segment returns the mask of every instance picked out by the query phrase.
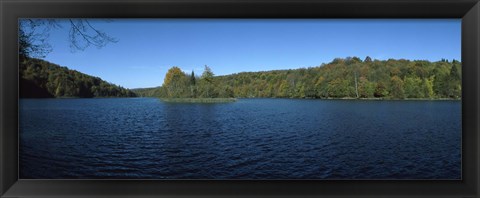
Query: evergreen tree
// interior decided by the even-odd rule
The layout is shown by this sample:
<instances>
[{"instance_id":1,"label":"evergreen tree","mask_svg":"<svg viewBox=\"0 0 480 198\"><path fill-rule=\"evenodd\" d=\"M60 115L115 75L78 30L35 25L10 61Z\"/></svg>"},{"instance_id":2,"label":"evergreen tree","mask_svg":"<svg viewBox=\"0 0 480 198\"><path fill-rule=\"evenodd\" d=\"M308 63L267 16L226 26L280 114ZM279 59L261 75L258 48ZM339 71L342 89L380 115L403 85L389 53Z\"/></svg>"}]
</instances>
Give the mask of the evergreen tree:
<instances>
[{"instance_id":1,"label":"evergreen tree","mask_svg":"<svg viewBox=\"0 0 480 198\"><path fill-rule=\"evenodd\" d=\"M190 78L190 85L193 85L193 87L196 83L196 79L194 73L194 71L192 70Z\"/></svg>"},{"instance_id":2,"label":"evergreen tree","mask_svg":"<svg viewBox=\"0 0 480 198\"><path fill-rule=\"evenodd\" d=\"M364 61L365 62L369 63L373 61L372 60L371 57L367 56L366 57Z\"/></svg>"}]
</instances>

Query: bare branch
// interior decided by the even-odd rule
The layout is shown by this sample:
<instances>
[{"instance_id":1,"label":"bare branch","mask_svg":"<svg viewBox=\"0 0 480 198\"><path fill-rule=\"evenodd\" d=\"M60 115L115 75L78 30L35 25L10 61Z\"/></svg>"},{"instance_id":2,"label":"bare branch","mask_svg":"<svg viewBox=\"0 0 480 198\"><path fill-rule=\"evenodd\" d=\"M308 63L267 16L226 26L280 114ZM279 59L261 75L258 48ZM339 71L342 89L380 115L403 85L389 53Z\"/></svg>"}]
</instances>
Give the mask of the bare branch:
<instances>
[{"instance_id":1,"label":"bare branch","mask_svg":"<svg viewBox=\"0 0 480 198\"><path fill-rule=\"evenodd\" d=\"M63 20L55 19L23 19L19 21L19 52L20 56L43 57L53 50L48 41L50 29L63 28L61 24ZM68 36L70 47L72 52L79 50L83 51L90 46L94 46L98 48L101 48L105 46L109 43L115 43L119 41L112 37L111 37L104 32L94 27L89 20L83 19L68 19L67 21L70 25Z\"/></svg>"},{"instance_id":2,"label":"bare branch","mask_svg":"<svg viewBox=\"0 0 480 198\"><path fill-rule=\"evenodd\" d=\"M79 21L74 21L70 19L70 24L71 22L72 27L70 31L70 41L73 47L72 49L73 51L78 50L83 50L91 45L95 46L99 48L106 46L106 45L111 42L116 44L117 40L109 36L105 33L93 27L88 20L82 19L77 20ZM82 39L77 38L81 37Z\"/></svg>"}]
</instances>

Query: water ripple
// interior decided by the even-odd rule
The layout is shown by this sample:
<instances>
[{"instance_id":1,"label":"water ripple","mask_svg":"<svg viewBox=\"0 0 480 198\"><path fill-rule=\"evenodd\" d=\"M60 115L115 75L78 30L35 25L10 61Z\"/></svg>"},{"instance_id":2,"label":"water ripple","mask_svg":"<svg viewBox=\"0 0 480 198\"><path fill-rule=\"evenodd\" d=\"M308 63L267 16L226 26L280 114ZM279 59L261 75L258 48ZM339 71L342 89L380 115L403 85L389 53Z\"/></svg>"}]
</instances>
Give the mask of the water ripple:
<instances>
[{"instance_id":1,"label":"water ripple","mask_svg":"<svg viewBox=\"0 0 480 198\"><path fill-rule=\"evenodd\" d=\"M424 179L459 179L461 171L461 121L460 102L456 101L355 101L268 99L241 99L235 103L223 104L167 104L152 98L138 99L21 99L20 108L20 178L87 178L186 179Z\"/></svg>"}]
</instances>

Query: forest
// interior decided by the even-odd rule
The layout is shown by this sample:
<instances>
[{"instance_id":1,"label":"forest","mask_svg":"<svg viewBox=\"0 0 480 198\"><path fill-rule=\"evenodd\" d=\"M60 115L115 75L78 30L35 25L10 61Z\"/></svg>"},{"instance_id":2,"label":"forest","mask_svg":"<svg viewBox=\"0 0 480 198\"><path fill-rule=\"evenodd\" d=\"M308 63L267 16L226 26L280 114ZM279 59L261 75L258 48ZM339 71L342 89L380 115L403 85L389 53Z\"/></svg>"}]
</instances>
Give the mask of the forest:
<instances>
[{"instance_id":1,"label":"forest","mask_svg":"<svg viewBox=\"0 0 480 198\"><path fill-rule=\"evenodd\" d=\"M40 59L30 58L22 58L19 65L20 85L20 98L51 98L74 97L86 98L99 97L136 97L135 93L122 87L106 82L99 78L84 74L74 70L69 69Z\"/></svg>"},{"instance_id":2,"label":"forest","mask_svg":"<svg viewBox=\"0 0 480 198\"><path fill-rule=\"evenodd\" d=\"M234 97L243 98L342 98L413 99L461 99L461 62L454 59L450 61L446 59L434 62L423 60L408 60L402 59L374 60L368 56L363 60L357 57L336 58L332 62L313 67L296 69L252 72L244 72L216 77L208 65L200 76L193 73L183 72L178 66L170 68L165 77L162 86L154 88L136 89L132 90L140 96L145 97L176 98L229 98Z\"/></svg>"}]
</instances>

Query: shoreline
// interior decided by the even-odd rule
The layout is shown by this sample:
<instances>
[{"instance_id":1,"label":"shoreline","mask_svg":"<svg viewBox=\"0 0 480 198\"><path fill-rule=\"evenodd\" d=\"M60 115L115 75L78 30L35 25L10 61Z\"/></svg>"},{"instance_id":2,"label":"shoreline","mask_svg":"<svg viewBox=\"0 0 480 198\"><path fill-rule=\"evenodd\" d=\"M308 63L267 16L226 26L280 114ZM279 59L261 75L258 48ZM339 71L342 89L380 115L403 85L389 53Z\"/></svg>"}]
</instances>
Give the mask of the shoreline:
<instances>
[{"instance_id":1,"label":"shoreline","mask_svg":"<svg viewBox=\"0 0 480 198\"><path fill-rule=\"evenodd\" d=\"M237 100L237 98L160 98L161 101L171 103L225 103L236 102Z\"/></svg>"},{"instance_id":2,"label":"shoreline","mask_svg":"<svg viewBox=\"0 0 480 198\"><path fill-rule=\"evenodd\" d=\"M381 100L388 101L461 101L463 98L454 99L456 98L406 98L402 99L386 98L352 98L348 97L342 98L292 98L270 97L241 97L237 98L158 98L161 100L167 102L190 102L194 103L195 101L208 103L209 102L234 102L240 99L290 99L313 100L355 100L376 101L383 101ZM130 99L137 98L157 98L159 97L150 97L94 97L90 98L76 97L57 97L59 98L51 97L44 97L34 98L30 97L20 98L18 99L113 99L117 98L121 99L132 98Z\"/></svg>"},{"instance_id":3,"label":"shoreline","mask_svg":"<svg viewBox=\"0 0 480 198\"><path fill-rule=\"evenodd\" d=\"M459 101L463 100L461 98L457 99L451 98L405 98L401 99L397 98L325 98L323 99L332 100L377 100L396 101Z\"/></svg>"},{"instance_id":4,"label":"shoreline","mask_svg":"<svg viewBox=\"0 0 480 198\"><path fill-rule=\"evenodd\" d=\"M454 98L406 98L402 99L390 98L353 98L349 97L339 98L291 98L271 97L249 97L241 98L241 97L237 99L291 99L312 100L355 100L376 101L425 101L460 101L463 99L461 98L456 99Z\"/></svg>"}]
</instances>

